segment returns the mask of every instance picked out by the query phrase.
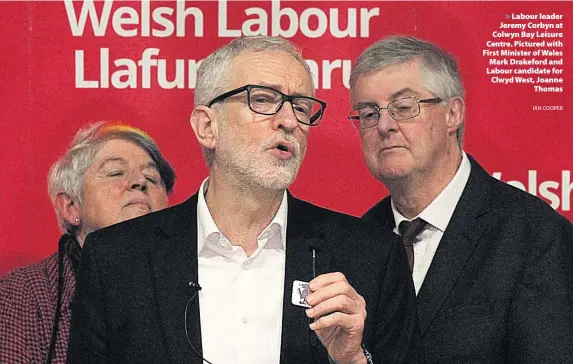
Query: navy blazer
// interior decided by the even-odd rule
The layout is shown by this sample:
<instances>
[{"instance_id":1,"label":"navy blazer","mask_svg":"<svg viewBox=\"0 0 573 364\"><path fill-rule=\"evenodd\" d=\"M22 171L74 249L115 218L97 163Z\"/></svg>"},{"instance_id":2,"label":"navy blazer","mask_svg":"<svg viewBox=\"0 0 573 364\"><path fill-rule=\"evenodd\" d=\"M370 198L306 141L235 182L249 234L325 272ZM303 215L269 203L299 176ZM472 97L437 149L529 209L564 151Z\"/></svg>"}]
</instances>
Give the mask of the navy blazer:
<instances>
[{"instance_id":1,"label":"navy blazer","mask_svg":"<svg viewBox=\"0 0 573 364\"><path fill-rule=\"evenodd\" d=\"M418 295L418 312L425 358L429 364L446 363L496 364L509 363L530 364L553 363L573 363L573 228L571 223L540 199L491 177L471 156L471 174L437 250ZM393 228L395 224L388 196L365 214L363 220L384 229Z\"/></svg>"},{"instance_id":2,"label":"navy blazer","mask_svg":"<svg viewBox=\"0 0 573 364\"><path fill-rule=\"evenodd\" d=\"M186 339L184 316L186 304L195 292L188 283L197 281L197 198L196 194L184 203L94 232L88 236L84 247L73 304L72 323L67 362L72 364L103 363L150 363L201 364L201 359L191 349ZM313 277L311 247L316 248L316 274L335 271L343 272L352 286L364 297L367 303L367 316L363 339L377 363L411 363L417 325L414 292L404 249L391 231L369 230L360 219L326 210L294 198L289 194L285 279L280 363L289 364L312 363L329 363L327 354L314 333L310 332L304 308L291 305L292 280L310 281ZM195 299L188 312L188 335L194 347L201 351L200 306Z\"/></svg>"}]
</instances>

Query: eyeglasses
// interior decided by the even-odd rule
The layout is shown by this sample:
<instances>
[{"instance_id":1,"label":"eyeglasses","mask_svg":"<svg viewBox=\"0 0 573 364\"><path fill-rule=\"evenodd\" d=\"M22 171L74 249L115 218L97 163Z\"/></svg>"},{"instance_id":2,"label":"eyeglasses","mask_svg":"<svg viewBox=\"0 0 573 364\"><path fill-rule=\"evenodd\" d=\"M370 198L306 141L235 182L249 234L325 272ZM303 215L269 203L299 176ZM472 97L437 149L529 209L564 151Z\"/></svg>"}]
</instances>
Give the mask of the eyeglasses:
<instances>
[{"instance_id":1,"label":"eyeglasses","mask_svg":"<svg viewBox=\"0 0 573 364\"><path fill-rule=\"evenodd\" d=\"M381 110L387 109L392 118L397 121L401 121L413 118L420 114L420 104L438 104L443 101L440 97L418 100L413 97L407 97L390 102L386 107L380 107L374 104L370 105L362 105L351 111L348 118L352 123L354 128L359 130L375 126L379 122Z\"/></svg>"},{"instance_id":2,"label":"eyeglasses","mask_svg":"<svg viewBox=\"0 0 573 364\"><path fill-rule=\"evenodd\" d=\"M315 126L319 124L324 114L326 106L325 102L311 97L287 95L271 87L255 85L246 85L224 93L210 101L207 106L210 107L214 104L242 92L247 91L247 99L250 110L257 114L266 115L272 115L277 114L285 102L290 102L295 116L299 123L311 126Z\"/></svg>"}]
</instances>

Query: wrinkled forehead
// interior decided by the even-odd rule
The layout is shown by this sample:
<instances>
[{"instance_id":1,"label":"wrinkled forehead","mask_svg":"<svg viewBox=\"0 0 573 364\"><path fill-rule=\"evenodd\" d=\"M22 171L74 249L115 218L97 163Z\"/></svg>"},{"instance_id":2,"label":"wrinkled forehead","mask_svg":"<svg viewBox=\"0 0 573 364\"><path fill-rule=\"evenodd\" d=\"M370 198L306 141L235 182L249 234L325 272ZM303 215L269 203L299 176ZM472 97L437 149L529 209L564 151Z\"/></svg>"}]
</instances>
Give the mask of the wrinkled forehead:
<instances>
[{"instance_id":1,"label":"wrinkled forehead","mask_svg":"<svg viewBox=\"0 0 573 364\"><path fill-rule=\"evenodd\" d=\"M352 103L375 99L389 101L401 96L416 96L416 93L420 93L427 92L427 84L424 78L423 66L419 60L413 60L403 63L397 63L382 67L372 72L361 75L357 80L351 92Z\"/></svg>"},{"instance_id":2,"label":"wrinkled forehead","mask_svg":"<svg viewBox=\"0 0 573 364\"><path fill-rule=\"evenodd\" d=\"M262 51L246 50L232 60L229 71L229 88L235 88L250 84L272 87L286 94L298 94L306 96L314 96L314 89L311 75L305 66L291 54L282 50L268 50Z\"/></svg>"},{"instance_id":3,"label":"wrinkled forehead","mask_svg":"<svg viewBox=\"0 0 573 364\"><path fill-rule=\"evenodd\" d=\"M105 160L116 159L128 160L136 158L140 161L146 161L146 163L155 163L150 153L142 146L135 141L118 137L112 137L112 138L104 140L97 144L94 158L91 165Z\"/></svg>"}]
</instances>

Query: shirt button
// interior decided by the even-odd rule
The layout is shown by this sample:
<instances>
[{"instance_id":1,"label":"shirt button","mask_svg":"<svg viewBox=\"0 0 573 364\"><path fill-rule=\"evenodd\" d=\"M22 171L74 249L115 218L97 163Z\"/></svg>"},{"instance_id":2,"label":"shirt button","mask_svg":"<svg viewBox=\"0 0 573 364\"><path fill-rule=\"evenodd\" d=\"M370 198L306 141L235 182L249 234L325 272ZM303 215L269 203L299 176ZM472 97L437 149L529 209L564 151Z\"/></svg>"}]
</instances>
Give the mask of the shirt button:
<instances>
[{"instance_id":1,"label":"shirt button","mask_svg":"<svg viewBox=\"0 0 573 364\"><path fill-rule=\"evenodd\" d=\"M243 263L243 267L245 270L249 269L251 265L251 261L246 261L248 262Z\"/></svg>"},{"instance_id":2,"label":"shirt button","mask_svg":"<svg viewBox=\"0 0 573 364\"><path fill-rule=\"evenodd\" d=\"M247 324L249 320L248 317L244 316L241 318L241 322L246 324L246 322Z\"/></svg>"}]
</instances>

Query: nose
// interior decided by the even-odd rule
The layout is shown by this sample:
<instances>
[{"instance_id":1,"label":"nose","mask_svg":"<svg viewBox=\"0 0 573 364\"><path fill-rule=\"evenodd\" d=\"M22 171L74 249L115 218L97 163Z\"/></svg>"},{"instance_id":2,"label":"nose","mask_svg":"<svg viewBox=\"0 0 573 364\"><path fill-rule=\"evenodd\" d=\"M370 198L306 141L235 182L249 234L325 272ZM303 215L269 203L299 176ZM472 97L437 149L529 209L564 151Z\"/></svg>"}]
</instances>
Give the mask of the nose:
<instances>
[{"instance_id":1,"label":"nose","mask_svg":"<svg viewBox=\"0 0 573 364\"><path fill-rule=\"evenodd\" d=\"M296 117L294 111L293 106L290 101L285 101L281 106L277 113L274 115L273 125L276 130L281 128L292 132L297 128L299 123Z\"/></svg>"},{"instance_id":2,"label":"nose","mask_svg":"<svg viewBox=\"0 0 573 364\"><path fill-rule=\"evenodd\" d=\"M398 122L392 118L388 109L380 110L380 117L376 127L380 135L385 135L397 131L399 127Z\"/></svg>"},{"instance_id":3,"label":"nose","mask_svg":"<svg viewBox=\"0 0 573 364\"><path fill-rule=\"evenodd\" d=\"M139 172L135 172L131 173L131 177L129 183L129 188L133 190L140 190L140 191L145 193L147 191L148 187L148 182L144 175L141 172L137 171Z\"/></svg>"}]
</instances>

